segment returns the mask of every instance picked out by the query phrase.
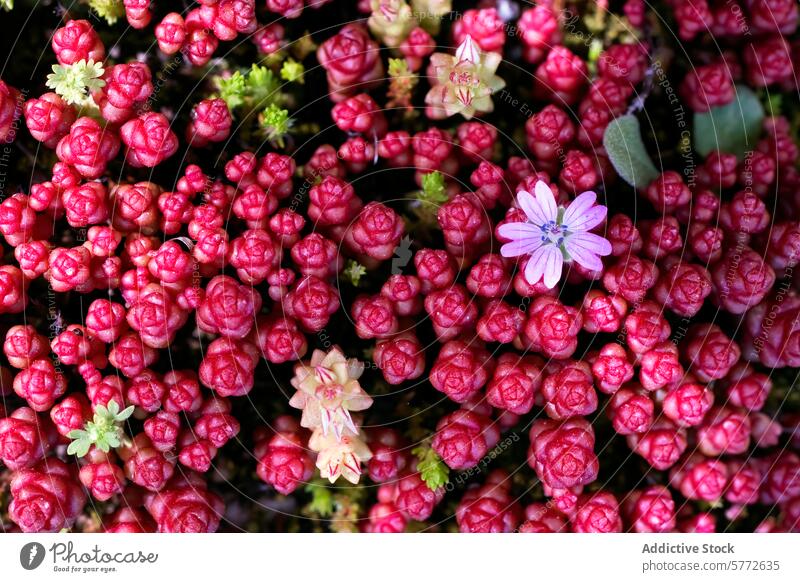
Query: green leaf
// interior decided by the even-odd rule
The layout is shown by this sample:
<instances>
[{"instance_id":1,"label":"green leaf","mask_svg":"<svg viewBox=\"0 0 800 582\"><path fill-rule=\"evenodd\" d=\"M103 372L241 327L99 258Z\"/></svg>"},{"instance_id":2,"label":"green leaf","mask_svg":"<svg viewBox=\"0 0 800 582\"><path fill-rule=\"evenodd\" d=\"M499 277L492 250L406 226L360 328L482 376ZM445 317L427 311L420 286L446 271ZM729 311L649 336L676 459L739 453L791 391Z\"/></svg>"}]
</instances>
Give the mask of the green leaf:
<instances>
[{"instance_id":1,"label":"green leaf","mask_svg":"<svg viewBox=\"0 0 800 582\"><path fill-rule=\"evenodd\" d=\"M74 455L76 452L80 444L80 440L73 440L69 445L67 449L67 454Z\"/></svg>"},{"instance_id":2,"label":"green leaf","mask_svg":"<svg viewBox=\"0 0 800 582\"><path fill-rule=\"evenodd\" d=\"M780 116L783 108L783 94L772 91L764 91L761 95L761 99L765 106L766 112L770 116Z\"/></svg>"},{"instance_id":3,"label":"green leaf","mask_svg":"<svg viewBox=\"0 0 800 582\"><path fill-rule=\"evenodd\" d=\"M90 8L96 12L99 17L104 18L109 25L115 24L119 18L125 15L125 8L122 0L89 0Z\"/></svg>"},{"instance_id":4,"label":"green leaf","mask_svg":"<svg viewBox=\"0 0 800 582\"><path fill-rule=\"evenodd\" d=\"M244 103L244 98L247 93L247 81L243 75L238 70L234 74L226 78L220 76L215 79L219 90L220 96L226 103L231 111L238 107Z\"/></svg>"},{"instance_id":5,"label":"green leaf","mask_svg":"<svg viewBox=\"0 0 800 582\"><path fill-rule=\"evenodd\" d=\"M263 127L274 128L276 132L283 133L287 130L289 123L289 113L287 109L282 109L273 103L263 111L262 123Z\"/></svg>"},{"instance_id":6,"label":"green leaf","mask_svg":"<svg viewBox=\"0 0 800 582\"><path fill-rule=\"evenodd\" d=\"M316 513L322 517L328 517L333 513L334 507L334 500L330 489L322 485L313 483L310 483L303 489L312 495L312 499L308 506L310 510Z\"/></svg>"},{"instance_id":7,"label":"green leaf","mask_svg":"<svg viewBox=\"0 0 800 582\"><path fill-rule=\"evenodd\" d=\"M280 73L281 78L289 82L297 82L300 84L304 84L304 75L305 69L303 65L293 59L290 58L284 62L281 68Z\"/></svg>"},{"instance_id":8,"label":"green leaf","mask_svg":"<svg viewBox=\"0 0 800 582\"><path fill-rule=\"evenodd\" d=\"M420 195L420 199L438 207L446 202L448 198L446 193L444 177L439 171L434 171L422 176L422 191Z\"/></svg>"},{"instance_id":9,"label":"green leaf","mask_svg":"<svg viewBox=\"0 0 800 582\"><path fill-rule=\"evenodd\" d=\"M110 417L108 410L105 405L99 404L94 407L94 414L95 422L101 422Z\"/></svg>"},{"instance_id":10,"label":"green leaf","mask_svg":"<svg viewBox=\"0 0 800 582\"><path fill-rule=\"evenodd\" d=\"M8 11L12 10L14 5L13 0L0 0L0 5L4 10Z\"/></svg>"},{"instance_id":11,"label":"green leaf","mask_svg":"<svg viewBox=\"0 0 800 582\"><path fill-rule=\"evenodd\" d=\"M115 421L121 422L128 419L133 413L135 409L135 406L131 405L117 414L115 417Z\"/></svg>"},{"instance_id":12,"label":"green leaf","mask_svg":"<svg viewBox=\"0 0 800 582\"><path fill-rule=\"evenodd\" d=\"M752 90L742 85L736 85L736 98L729 104L713 108L707 112L694 114L694 149L702 156L706 156L715 151L734 154L741 160L744 156L745 152L754 148L759 137L765 113L761 102Z\"/></svg>"},{"instance_id":13,"label":"green leaf","mask_svg":"<svg viewBox=\"0 0 800 582\"><path fill-rule=\"evenodd\" d=\"M115 400L111 400L108 404L106 408L108 416L115 417L119 412L119 405ZM98 410L100 408L98 405Z\"/></svg>"},{"instance_id":14,"label":"green leaf","mask_svg":"<svg viewBox=\"0 0 800 582\"><path fill-rule=\"evenodd\" d=\"M408 61L403 58L390 58L388 61L388 72L390 76L394 78L401 77L407 77L413 75L408 66Z\"/></svg>"},{"instance_id":15,"label":"green leaf","mask_svg":"<svg viewBox=\"0 0 800 582\"><path fill-rule=\"evenodd\" d=\"M272 71L268 68L253 64L247 78L248 91L253 101L253 106L257 108L271 103L278 97L279 82Z\"/></svg>"},{"instance_id":16,"label":"green leaf","mask_svg":"<svg viewBox=\"0 0 800 582\"><path fill-rule=\"evenodd\" d=\"M134 406L130 406L122 411L119 410L119 404L112 399L107 406L100 405L96 407L93 419L85 423L84 428L70 431L67 436L72 440L68 448L68 454L73 454L79 457L84 456L93 444L100 450L107 453L113 448L120 447L125 435L119 423L130 417L134 410Z\"/></svg>"},{"instance_id":17,"label":"green leaf","mask_svg":"<svg viewBox=\"0 0 800 582\"><path fill-rule=\"evenodd\" d=\"M52 89L68 103L84 106L92 106L91 92L99 90L106 84L101 78L104 73L102 65L91 60L81 60L78 62L67 66L57 64L52 66L52 73L47 76L46 86Z\"/></svg>"},{"instance_id":18,"label":"green leaf","mask_svg":"<svg viewBox=\"0 0 800 582\"><path fill-rule=\"evenodd\" d=\"M354 286L358 286L361 279L366 273L366 268L356 261L352 259L348 259L345 267L342 273L351 283Z\"/></svg>"},{"instance_id":19,"label":"green leaf","mask_svg":"<svg viewBox=\"0 0 800 582\"><path fill-rule=\"evenodd\" d=\"M417 467L422 479L431 490L435 490L447 484L449 480L449 468L442 460L436 452L426 444L413 449L411 453L420 458Z\"/></svg>"},{"instance_id":20,"label":"green leaf","mask_svg":"<svg viewBox=\"0 0 800 582\"><path fill-rule=\"evenodd\" d=\"M590 43L587 58L587 64L591 73L596 73L598 60L603 51L604 45L603 41L598 38L593 38Z\"/></svg>"},{"instance_id":21,"label":"green leaf","mask_svg":"<svg viewBox=\"0 0 800 582\"><path fill-rule=\"evenodd\" d=\"M645 148L642 138L638 119L634 115L628 114L614 119L606 128L603 138L603 145L606 150L610 160L619 175L629 184L637 188L643 188L657 178L660 174Z\"/></svg>"},{"instance_id":22,"label":"green leaf","mask_svg":"<svg viewBox=\"0 0 800 582\"><path fill-rule=\"evenodd\" d=\"M88 438L80 438L75 440L68 445L67 453L74 455L78 457L82 457L87 454L92 444Z\"/></svg>"},{"instance_id":23,"label":"green leaf","mask_svg":"<svg viewBox=\"0 0 800 582\"><path fill-rule=\"evenodd\" d=\"M271 103L262 113L260 117L260 124L266 135L267 139L271 142L283 148L283 139L288 133L293 123L293 119L290 119L288 110L279 108L275 103Z\"/></svg>"}]
</instances>

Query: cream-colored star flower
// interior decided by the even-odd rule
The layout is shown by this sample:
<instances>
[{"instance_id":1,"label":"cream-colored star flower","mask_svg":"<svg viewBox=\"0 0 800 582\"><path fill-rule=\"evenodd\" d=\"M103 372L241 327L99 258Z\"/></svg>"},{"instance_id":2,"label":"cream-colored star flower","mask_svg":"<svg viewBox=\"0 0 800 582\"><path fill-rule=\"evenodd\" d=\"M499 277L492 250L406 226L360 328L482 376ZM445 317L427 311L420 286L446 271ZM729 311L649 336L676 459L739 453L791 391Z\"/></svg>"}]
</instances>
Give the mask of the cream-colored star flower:
<instances>
[{"instance_id":1,"label":"cream-colored star flower","mask_svg":"<svg viewBox=\"0 0 800 582\"><path fill-rule=\"evenodd\" d=\"M372 457L372 453L359 434L346 430L339 440L330 434L326 435L321 428L316 428L309 441L309 449L318 452L316 464L322 478L327 478L332 484L341 476L353 484L358 484L362 472L361 463L367 461Z\"/></svg>"},{"instance_id":2,"label":"cream-colored star flower","mask_svg":"<svg viewBox=\"0 0 800 582\"><path fill-rule=\"evenodd\" d=\"M373 35L381 40L386 46L393 47L399 46L417 24L410 6L403 0L371 0L371 14L368 20L368 25Z\"/></svg>"},{"instance_id":3,"label":"cream-colored star flower","mask_svg":"<svg viewBox=\"0 0 800 582\"><path fill-rule=\"evenodd\" d=\"M427 94L425 100L427 106L426 115L433 119L442 119L460 113L468 120L478 113L484 113L493 111L492 94L505 86L505 82L495 73L501 61L501 54L493 52L483 52L468 34L457 50L455 56L444 53L434 53L430 60L434 78L433 85Z\"/></svg>"},{"instance_id":4,"label":"cream-colored star flower","mask_svg":"<svg viewBox=\"0 0 800 582\"><path fill-rule=\"evenodd\" d=\"M301 421L302 426L311 429L321 429L323 435L327 436L332 433L334 438L339 440L347 428L354 434L359 432L349 412L365 410L372 404L372 399L359 384L358 379L363 372L363 365L355 359L347 360L339 348L335 347L327 353L321 350L314 350L310 362L298 364L295 369L295 375L290 384L298 390L289 401L290 405L303 411Z\"/></svg>"}]
</instances>

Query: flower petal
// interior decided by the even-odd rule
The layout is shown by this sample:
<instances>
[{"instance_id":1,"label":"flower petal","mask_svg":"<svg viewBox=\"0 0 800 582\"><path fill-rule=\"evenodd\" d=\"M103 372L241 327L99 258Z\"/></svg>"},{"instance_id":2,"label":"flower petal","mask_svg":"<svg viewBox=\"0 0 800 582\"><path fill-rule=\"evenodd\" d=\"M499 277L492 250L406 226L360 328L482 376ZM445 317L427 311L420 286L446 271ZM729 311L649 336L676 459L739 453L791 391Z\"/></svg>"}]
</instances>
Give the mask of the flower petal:
<instances>
[{"instance_id":1,"label":"flower petal","mask_svg":"<svg viewBox=\"0 0 800 582\"><path fill-rule=\"evenodd\" d=\"M563 256L560 250L554 246L548 246L548 250L546 256L546 262L544 266L544 283L547 288L551 289L557 285L561 277L563 268Z\"/></svg>"},{"instance_id":2,"label":"flower petal","mask_svg":"<svg viewBox=\"0 0 800 582\"><path fill-rule=\"evenodd\" d=\"M573 222L567 223L570 231L575 232L584 232L593 228L602 222L605 218L607 214L607 207L600 205L596 205L577 217Z\"/></svg>"},{"instance_id":3,"label":"flower petal","mask_svg":"<svg viewBox=\"0 0 800 582\"><path fill-rule=\"evenodd\" d=\"M571 202L567 207L564 213L562 223L567 225L569 227L573 222L577 222L594 204L597 197L595 192L591 191L587 191L582 193Z\"/></svg>"},{"instance_id":4,"label":"flower petal","mask_svg":"<svg viewBox=\"0 0 800 582\"><path fill-rule=\"evenodd\" d=\"M593 252L586 249L574 243L568 239L565 243L565 247L570 258L585 268L594 271L601 271L603 268L603 264L599 256Z\"/></svg>"},{"instance_id":5,"label":"flower petal","mask_svg":"<svg viewBox=\"0 0 800 582\"><path fill-rule=\"evenodd\" d=\"M578 247L585 250L601 256L606 256L610 254L612 249L610 242L604 238L593 233L578 233L568 236L566 241L567 249Z\"/></svg>"},{"instance_id":6,"label":"flower petal","mask_svg":"<svg viewBox=\"0 0 800 582\"><path fill-rule=\"evenodd\" d=\"M538 202L547 221L555 221L557 218L558 210L553 192L544 181L539 180L535 185L535 191L536 199Z\"/></svg>"},{"instance_id":7,"label":"flower petal","mask_svg":"<svg viewBox=\"0 0 800 582\"><path fill-rule=\"evenodd\" d=\"M542 234L541 230L538 226L525 222L510 222L499 225L497 233L501 236L513 240L535 238L540 239Z\"/></svg>"},{"instance_id":8,"label":"flower petal","mask_svg":"<svg viewBox=\"0 0 800 582\"><path fill-rule=\"evenodd\" d=\"M542 240L530 238L532 239L521 239L510 242L503 245L500 250L502 256L508 258L530 254L537 250L542 244Z\"/></svg>"},{"instance_id":9,"label":"flower petal","mask_svg":"<svg viewBox=\"0 0 800 582\"><path fill-rule=\"evenodd\" d=\"M539 227L548 221L547 215L540 205L535 197L526 191L523 190L517 193L517 200L520 207L524 212L531 223Z\"/></svg>"},{"instance_id":10,"label":"flower petal","mask_svg":"<svg viewBox=\"0 0 800 582\"><path fill-rule=\"evenodd\" d=\"M552 288L557 284L561 277L563 266L563 257L561 251L553 245L545 245L532 254L525 268L525 277L529 284L534 285L543 279L546 287Z\"/></svg>"},{"instance_id":11,"label":"flower petal","mask_svg":"<svg viewBox=\"0 0 800 582\"><path fill-rule=\"evenodd\" d=\"M530 285L534 285L541 280L544 272L544 259L547 248L551 247L551 245L541 247L532 253L525 267L525 271L524 272L525 278Z\"/></svg>"},{"instance_id":12,"label":"flower petal","mask_svg":"<svg viewBox=\"0 0 800 582\"><path fill-rule=\"evenodd\" d=\"M476 64L479 63L481 52L478 46L468 33L465 38L456 50L456 57L459 62Z\"/></svg>"}]
</instances>

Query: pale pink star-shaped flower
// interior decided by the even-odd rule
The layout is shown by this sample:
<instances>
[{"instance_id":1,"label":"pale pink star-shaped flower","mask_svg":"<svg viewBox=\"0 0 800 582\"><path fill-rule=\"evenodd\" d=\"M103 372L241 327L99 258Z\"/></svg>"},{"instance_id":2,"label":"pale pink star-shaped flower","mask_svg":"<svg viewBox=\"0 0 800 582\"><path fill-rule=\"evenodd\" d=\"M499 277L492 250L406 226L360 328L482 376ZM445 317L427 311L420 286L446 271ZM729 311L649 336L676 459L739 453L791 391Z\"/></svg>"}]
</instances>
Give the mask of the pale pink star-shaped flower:
<instances>
[{"instance_id":1,"label":"pale pink star-shaped flower","mask_svg":"<svg viewBox=\"0 0 800 582\"><path fill-rule=\"evenodd\" d=\"M325 434L320 426L315 429L309 441L310 450L318 452L316 464L322 478L327 478L332 484L341 476L355 485L359 482L362 471L362 462L366 462L372 457L372 453L361 437L360 433L352 433L347 428L339 438L332 434Z\"/></svg>"},{"instance_id":2,"label":"pale pink star-shaped flower","mask_svg":"<svg viewBox=\"0 0 800 582\"><path fill-rule=\"evenodd\" d=\"M303 410L301 426L311 429L321 428L324 435L328 435L331 431L336 439L341 438L344 430L348 429L354 433L359 432L352 419L350 412L364 410L372 405L372 399L357 382L363 371L363 365L354 359L348 360L337 346L328 351L314 350L310 362L296 364L295 375L291 383L297 390L288 403L293 407Z\"/></svg>"},{"instance_id":3,"label":"pale pink star-shaped flower","mask_svg":"<svg viewBox=\"0 0 800 582\"><path fill-rule=\"evenodd\" d=\"M456 50L455 56L445 53L434 53L430 58L431 68L433 72L432 85L426 96L426 115L433 119L441 119L460 113L468 120L480 113L493 112L492 95L504 87L506 83L495 73L502 59L500 54L495 52L482 52L475 41L468 34Z\"/></svg>"},{"instance_id":4,"label":"pale pink star-shaped flower","mask_svg":"<svg viewBox=\"0 0 800 582\"><path fill-rule=\"evenodd\" d=\"M595 192L583 192L566 207L557 206L553 193L545 182L539 180L534 187L534 195L522 190L517 195L517 200L529 222L502 224L497 233L511 241L501 247L501 256L510 257L530 255L524 274L527 281L532 285L543 279L546 288L553 288L561 278L564 263L574 261L588 269L598 271L604 268L600 257L611 254L611 245L608 240L589 231L605 220L607 207L595 204L597 198Z\"/></svg>"}]
</instances>

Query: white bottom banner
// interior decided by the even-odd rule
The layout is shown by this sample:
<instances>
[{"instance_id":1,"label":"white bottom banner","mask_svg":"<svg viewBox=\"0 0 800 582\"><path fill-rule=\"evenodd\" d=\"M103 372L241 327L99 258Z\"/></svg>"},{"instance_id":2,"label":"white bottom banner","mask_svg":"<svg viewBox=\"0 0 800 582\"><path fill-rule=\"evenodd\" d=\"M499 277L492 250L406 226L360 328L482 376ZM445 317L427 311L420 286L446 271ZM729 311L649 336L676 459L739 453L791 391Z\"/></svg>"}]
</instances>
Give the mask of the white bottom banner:
<instances>
[{"instance_id":1,"label":"white bottom banner","mask_svg":"<svg viewBox=\"0 0 800 582\"><path fill-rule=\"evenodd\" d=\"M422 535L250 534L179 535L137 534L62 534L40 535L8 534L0 536L0 580L105 580L141 582L146 579L178 580L179 575L187 582L247 580L252 579L290 581L333 580L354 581L363 576L366 580L394 581L469 580L531 580L553 575L568 580L610 579L619 582L638 580L754 580L763 581L800 580L800 536L796 534L668 534L664 535L624 534L597 535L575 534L515 534L503 535L429 534Z\"/></svg>"}]
</instances>

